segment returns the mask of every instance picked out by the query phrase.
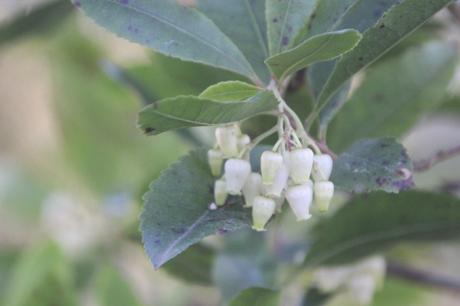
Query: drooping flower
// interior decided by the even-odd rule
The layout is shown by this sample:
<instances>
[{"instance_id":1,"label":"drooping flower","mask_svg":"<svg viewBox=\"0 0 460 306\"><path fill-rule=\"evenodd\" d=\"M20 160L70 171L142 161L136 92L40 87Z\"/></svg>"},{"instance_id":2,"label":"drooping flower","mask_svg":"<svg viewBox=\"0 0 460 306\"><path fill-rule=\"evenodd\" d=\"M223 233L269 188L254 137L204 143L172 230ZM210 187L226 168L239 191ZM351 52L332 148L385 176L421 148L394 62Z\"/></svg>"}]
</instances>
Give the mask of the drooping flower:
<instances>
[{"instance_id":1,"label":"drooping flower","mask_svg":"<svg viewBox=\"0 0 460 306\"><path fill-rule=\"evenodd\" d=\"M265 226L275 212L276 204L274 200L266 197L259 196L254 199L252 210L253 226L252 228L257 231L265 231Z\"/></svg>"},{"instance_id":2,"label":"drooping flower","mask_svg":"<svg viewBox=\"0 0 460 306\"><path fill-rule=\"evenodd\" d=\"M240 195L243 187L245 183L251 172L251 167L249 162L245 160L239 159L230 159L226 161L224 168L224 175L226 184L227 192L232 195Z\"/></svg>"},{"instance_id":3,"label":"drooping flower","mask_svg":"<svg viewBox=\"0 0 460 306\"><path fill-rule=\"evenodd\" d=\"M313 199L313 187L311 181L302 185L298 185L289 187L286 192L286 198L290 206L298 221L306 220L311 217L310 211L310 207Z\"/></svg>"}]
</instances>

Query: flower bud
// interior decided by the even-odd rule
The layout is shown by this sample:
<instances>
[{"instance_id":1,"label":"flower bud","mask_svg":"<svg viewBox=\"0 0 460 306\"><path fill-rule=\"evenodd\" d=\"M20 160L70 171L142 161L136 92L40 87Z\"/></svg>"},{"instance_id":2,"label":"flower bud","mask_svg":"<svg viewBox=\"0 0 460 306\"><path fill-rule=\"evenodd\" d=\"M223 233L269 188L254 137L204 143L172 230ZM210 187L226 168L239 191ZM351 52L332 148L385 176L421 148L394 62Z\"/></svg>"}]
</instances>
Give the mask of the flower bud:
<instances>
[{"instance_id":1,"label":"flower bud","mask_svg":"<svg viewBox=\"0 0 460 306\"><path fill-rule=\"evenodd\" d=\"M281 154L269 151L264 151L261 156L261 168L262 180L264 185L269 185L273 183L275 179L277 173L283 164L283 158Z\"/></svg>"},{"instance_id":2,"label":"flower bud","mask_svg":"<svg viewBox=\"0 0 460 306\"><path fill-rule=\"evenodd\" d=\"M283 190L286 188L288 179L289 177L289 173L287 168L283 163L275 175L273 183L271 185L265 186L265 194L271 197L281 197Z\"/></svg>"},{"instance_id":3,"label":"flower bud","mask_svg":"<svg viewBox=\"0 0 460 306\"><path fill-rule=\"evenodd\" d=\"M245 134L238 137L238 144L237 142L238 150L240 151L242 150L251 143L251 140L249 136Z\"/></svg>"},{"instance_id":4,"label":"flower bud","mask_svg":"<svg viewBox=\"0 0 460 306\"><path fill-rule=\"evenodd\" d=\"M245 203L244 207L252 207L253 203L255 197L260 195L262 190L262 179L260 174L258 173L251 173L248 178L244 186L243 187L243 193L245 201Z\"/></svg>"},{"instance_id":5,"label":"flower bud","mask_svg":"<svg viewBox=\"0 0 460 306\"><path fill-rule=\"evenodd\" d=\"M208 162L211 170L212 175L217 177L221 175L221 173L223 162L223 154L220 150L210 149L207 154L208 158Z\"/></svg>"},{"instance_id":6,"label":"flower bud","mask_svg":"<svg viewBox=\"0 0 460 306\"><path fill-rule=\"evenodd\" d=\"M334 185L332 182L328 181L325 181L321 182L316 182L314 185L314 192L315 204L321 212L326 212L329 208L330 203L333 196L334 190Z\"/></svg>"},{"instance_id":7,"label":"flower bud","mask_svg":"<svg viewBox=\"0 0 460 306\"><path fill-rule=\"evenodd\" d=\"M270 219L274 213L276 208L276 204L274 200L266 197L257 196L254 200L252 210L253 226L252 228L257 231L265 231L265 226Z\"/></svg>"},{"instance_id":8,"label":"flower bud","mask_svg":"<svg viewBox=\"0 0 460 306\"><path fill-rule=\"evenodd\" d=\"M216 180L214 186L214 194L215 204L219 206L220 206L224 205L228 196L227 190L226 187L226 182L223 180Z\"/></svg>"},{"instance_id":9,"label":"flower bud","mask_svg":"<svg viewBox=\"0 0 460 306\"><path fill-rule=\"evenodd\" d=\"M319 155L315 155L313 159L313 168L312 175L315 181L328 181L330 177L332 171L333 165L333 161L330 155L326 154L321 154Z\"/></svg>"},{"instance_id":10,"label":"flower bud","mask_svg":"<svg viewBox=\"0 0 460 306\"><path fill-rule=\"evenodd\" d=\"M224 175L226 183L227 188L227 192L232 195L240 195L243 187L248 177L251 172L251 167L249 162L245 160L239 159L230 159L226 161L226 162L224 167L225 171Z\"/></svg>"},{"instance_id":11,"label":"flower bud","mask_svg":"<svg viewBox=\"0 0 460 306\"><path fill-rule=\"evenodd\" d=\"M299 149L292 151L287 154L287 162L290 175L293 181L297 184L303 184L308 182L311 173L313 162L313 154L312 150L307 148L303 149Z\"/></svg>"},{"instance_id":12,"label":"flower bud","mask_svg":"<svg viewBox=\"0 0 460 306\"><path fill-rule=\"evenodd\" d=\"M286 198L293 212L297 218L297 221L308 220L311 216L309 212L313 197L313 189L311 183L306 183L306 184L289 187L286 193Z\"/></svg>"},{"instance_id":13,"label":"flower bud","mask_svg":"<svg viewBox=\"0 0 460 306\"><path fill-rule=\"evenodd\" d=\"M234 157L238 155L238 137L240 132L238 127L234 126L227 126L221 127L216 128L215 133L217 143L219 147L225 156L230 157Z\"/></svg>"}]
</instances>

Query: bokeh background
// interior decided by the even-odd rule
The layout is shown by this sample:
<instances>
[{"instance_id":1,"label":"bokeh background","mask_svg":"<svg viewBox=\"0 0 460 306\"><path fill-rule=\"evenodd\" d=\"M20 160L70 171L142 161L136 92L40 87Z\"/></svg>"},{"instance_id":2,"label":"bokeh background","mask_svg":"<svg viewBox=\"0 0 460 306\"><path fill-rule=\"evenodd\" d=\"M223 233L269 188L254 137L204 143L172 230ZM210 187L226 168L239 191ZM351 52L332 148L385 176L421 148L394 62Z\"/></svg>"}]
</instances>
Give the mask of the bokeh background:
<instances>
[{"instance_id":1,"label":"bokeh background","mask_svg":"<svg viewBox=\"0 0 460 306\"><path fill-rule=\"evenodd\" d=\"M136 117L146 98L161 98L185 93L196 94L213 83L234 77L230 74L166 58L115 36L97 26L64 0L54 14L37 15L33 22L8 27L19 17L30 16L46 1L32 0L0 0L0 306L69 305L108 305L197 306L218 305L219 293L215 288L190 284L174 277L166 271L155 271L143 251L138 230L138 217L142 203L141 198L148 186L167 166L199 142L210 143L210 130L197 128L191 132L169 133L149 138L136 128ZM438 150L460 143L460 101L457 97L446 103L446 107L423 118L403 140L414 160L428 157ZM460 296L396 280L387 280L384 290L378 293L375 305L460 305ZM412 264L432 268L453 277L460 277L460 246L455 243L417 248L417 256L412 259L410 245L391 251L409 258ZM415 177L418 186L427 189L439 188L446 183L460 183L460 157L440 164L429 172ZM460 26L439 34L459 44ZM455 23L448 12L442 11L435 21ZM450 86L450 91L460 93L460 72ZM146 84L149 92L135 91L137 81Z\"/></svg>"}]
</instances>

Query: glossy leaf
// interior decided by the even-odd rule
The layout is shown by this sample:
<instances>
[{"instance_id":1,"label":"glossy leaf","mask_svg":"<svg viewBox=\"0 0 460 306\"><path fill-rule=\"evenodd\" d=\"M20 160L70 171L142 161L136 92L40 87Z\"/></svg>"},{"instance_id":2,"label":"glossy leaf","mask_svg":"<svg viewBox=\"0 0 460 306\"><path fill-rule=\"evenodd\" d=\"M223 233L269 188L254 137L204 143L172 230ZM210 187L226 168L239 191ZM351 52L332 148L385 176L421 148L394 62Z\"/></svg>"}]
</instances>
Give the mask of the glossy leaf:
<instances>
[{"instance_id":1,"label":"glossy leaf","mask_svg":"<svg viewBox=\"0 0 460 306\"><path fill-rule=\"evenodd\" d=\"M335 160L331 178L338 189L345 191L359 193L381 190L388 192L398 192L409 188L413 186L413 182L411 172L412 165L410 160L404 147L391 138L380 138L378 139L362 139L356 142Z\"/></svg>"},{"instance_id":2,"label":"glossy leaf","mask_svg":"<svg viewBox=\"0 0 460 306\"><path fill-rule=\"evenodd\" d=\"M175 1L161 1L135 0L122 0L118 1L108 0L72 0L84 10L86 14L102 26L131 41L144 45L164 54L186 60L202 63L236 72L253 79L257 78L251 66L245 57L233 42L209 19L198 11L191 7L183 5Z\"/></svg>"},{"instance_id":3,"label":"glossy leaf","mask_svg":"<svg viewBox=\"0 0 460 306\"><path fill-rule=\"evenodd\" d=\"M321 264L341 264L358 260L358 259L384 250L401 242L418 241L428 241L444 239L458 238L460 231L460 200L447 195L418 191L408 191L398 195L381 193L375 193L354 198L340 209L332 216L319 222L313 229L312 235L313 243L305 260L305 264L311 267Z\"/></svg>"},{"instance_id":4,"label":"glossy leaf","mask_svg":"<svg viewBox=\"0 0 460 306\"><path fill-rule=\"evenodd\" d=\"M324 86L318 98L318 102L321 106L329 100L341 86L357 72L375 61L401 40L421 25L434 14L450 2L450 0L405 0L390 8L375 25L370 28L363 34L363 38L353 51L348 53L336 63L334 70Z\"/></svg>"},{"instance_id":5,"label":"glossy leaf","mask_svg":"<svg viewBox=\"0 0 460 306\"><path fill-rule=\"evenodd\" d=\"M295 38L299 35L300 31L304 29L313 11L316 1L312 0L307 1L301 0L288 0L284 1L274 0L267 0L266 3L267 7L266 12L266 16L268 32L269 52L270 55L275 55L292 47L295 42Z\"/></svg>"},{"instance_id":6,"label":"glossy leaf","mask_svg":"<svg viewBox=\"0 0 460 306\"><path fill-rule=\"evenodd\" d=\"M246 57L263 83L268 83L270 79L270 75L264 61L268 56L268 51L266 34L265 11L265 1L238 0L226 1L204 0L197 0L197 8L213 21L235 44L242 52Z\"/></svg>"},{"instance_id":7,"label":"glossy leaf","mask_svg":"<svg viewBox=\"0 0 460 306\"><path fill-rule=\"evenodd\" d=\"M354 30L342 30L340 31L321 34L310 38L292 49L283 52L269 58L266 62L274 75L280 79L283 79L287 76L316 62L330 60L338 57L353 49L357 44L361 38L361 34Z\"/></svg>"},{"instance_id":8,"label":"glossy leaf","mask_svg":"<svg viewBox=\"0 0 460 306\"><path fill-rule=\"evenodd\" d=\"M215 253L211 248L201 244L197 244L190 247L171 261L164 265L163 269L171 275L179 279L187 282L191 284L196 284L209 286L212 285L212 266Z\"/></svg>"},{"instance_id":9,"label":"glossy leaf","mask_svg":"<svg viewBox=\"0 0 460 306\"><path fill-rule=\"evenodd\" d=\"M262 89L250 84L239 81L229 81L225 82L218 83L209 87L198 96L203 99L207 99L221 102L234 101L240 101L248 99L256 95Z\"/></svg>"},{"instance_id":10,"label":"glossy leaf","mask_svg":"<svg viewBox=\"0 0 460 306\"><path fill-rule=\"evenodd\" d=\"M229 306L277 306L279 302L280 296L278 292L271 290L260 288L251 288L244 291L237 297L230 302Z\"/></svg>"},{"instance_id":11,"label":"glossy leaf","mask_svg":"<svg viewBox=\"0 0 460 306\"><path fill-rule=\"evenodd\" d=\"M145 248L154 266L158 268L168 261L205 237L210 235L238 230L251 226L250 211L242 209L242 205L230 204L216 210L209 210L208 205L213 202L213 188L214 178L211 173L208 165L205 149L194 152L178 161L167 170L151 185L148 193L144 196L145 206L141 218L141 229Z\"/></svg>"},{"instance_id":12,"label":"glossy leaf","mask_svg":"<svg viewBox=\"0 0 460 306\"><path fill-rule=\"evenodd\" d=\"M269 91L263 91L252 98L242 102L228 102L224 103L192 96L181 96L158 101L146 107L140 112L139 123L140 128L149 134L158 134L170 130L187 127L216 125L240 121L249 118L274 110L277 106L276 98Z\"/></svg>"},{"instance_id":13,"label":"glossy leaf","mask_svg":"<svg viewBox=\"0 0 460 306\"><path fill-rule=\"evenodd\" d=\"M427 44L423 46L411 49L400 57L384 62L370 71L359 88L353 95L342 110L340 114L331 126L328 142L335 149L340 150L347 146L355 140L365 137L391 136L398 137L409 130L416 122L424 112L431 110L441 102L454 71L457 58L456 49L449 44L436 42Z\"/></svg>"}]
</instances>

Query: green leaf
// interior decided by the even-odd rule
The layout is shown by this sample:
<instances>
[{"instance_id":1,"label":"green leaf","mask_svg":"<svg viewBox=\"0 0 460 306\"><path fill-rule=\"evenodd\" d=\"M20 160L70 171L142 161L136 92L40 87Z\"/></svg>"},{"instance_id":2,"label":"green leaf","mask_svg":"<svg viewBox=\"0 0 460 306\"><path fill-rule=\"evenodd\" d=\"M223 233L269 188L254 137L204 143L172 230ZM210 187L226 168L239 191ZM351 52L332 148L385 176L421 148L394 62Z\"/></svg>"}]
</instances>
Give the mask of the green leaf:
<instances>
[{"instance_id":1,"label":"green leaf","mask_svg":"<svg viewBox=\"0 0 460 306\"><path fill-rule=\"evenodd\" d=\"M158 101L146 107L140 112L139 121L139 127L149 134L158 134L169 130L187 127L216 125L240 121L249 118L274 110L277 106L277 100L269 91L262 91L254 97L243 102L228 102L224 103L192 96L180 96Z\"/></svg>"},{"instance_id":2,"label":"green leaf","mask_svg":"<svg viewBox=\"0 0 460 306\"><path fill-rule=\"evenodd\" d=\"M129 284L117 268L110 264L105 264L101 268L96 276L95 283L95 293L97 301L97 305L104 306L140 306L141 304L135 295Z\"/></svg>"},{"instance_id":3,"label":"green leaf","mask_svg":"<svg viewBox=\"0 0 460 306\"><path fill-rule=\"evenodd\" d=\"M322 109L319 115L319 138L324 140L326 139L327 131L330 123L341 110L347 101L351 88L351 82L346 82L342 87L330 100ZM329 144L329 138L328 142Z\"/></svg>"},{"instance_id":4,"label":"green leaf","mask_svg":"<svg viewBox=\"0 0 460 306\"><path fill-rule=\"evenodd\" d=\"M380 138L378 139L362 139L356 142L335 161L331 178L338 189L345 191L359 193L381 190L388 192L398 192L409 188L413 186L413 182L411 173L412 165L410 160L404 147L391 138Z\"/></svg>"},{"instance_id":5,"label":"green leaf","mask_svg":"<svg viewBox=\"0 0 460 306\"><path fill-rule=\"evenodd\" d=\"M375 61L400 41L424 23L430 17L450 2L450 0L406 0L390 8L376 24L363 33L363 38L354 50L343 56L336 64L333 72L328 79L321 92L318 98L319 106L324 105L347 80L351 78L354 74Z\"/></svg>"},{"instance_id":6,"label":"green leaf","mask_svg":"<svg viewBox=\"0 0 460 306\"><path fill-rule=\"evenodd\" d=\"M38 6L26 14L18 16L8 23L1 26L0 29L0 46L6 43L16 39L22 38L26 36L45 34L49 31L59 28L60 23L66 20L71 14L73 10L73 6L66 1L53 1Z\"/></svg>"},{"instance_id":7,"label":"green leaf","mask_svg":"<svg viewBox=\"0 0 460 306\"><path fill-rule=\"evenodd\" d=\"M156 269L189 247L207 236L219 233L229 232L251 226L250 211L242 209L242 205L230 204L216 210L209 210L208 205L213 202L213 186L215 178L211 174L207 161L206 149L194 152L178 161L162 174L150 187L150 191L144 196L145 206L141 218L141 229L145 248Z\"/></svg>"},{"instance_id":8,"label":"green leaf","mask_svg":"<svg viewBox=\"0 0 460 306\"><path fill-rule=\"evenodd\" d=\"M456 198L442 194L418 191L408 191L398 195L381 193L376 193L356 197L346 204L332 216L319 222L313 229L312 234L313 242L305 260L305 264L311 267L321 264L341 264L354 261L377 252L381 252L390 247L402 242L421 241L438 241L442 239L458 238L460 231L460 200Z\"/></svg>"},{"instance_id":9,"label":"green leaf","mask_svg":"<svg viewBox=\"0 0 460 306\"><path fill-rule=\"evenodd\" d=\"M280 297L279 293L276 291L260 288L251 288L244 291L237 297L230 302L229 306L278 306L279 301Z\"/></svg>"},{"instance_id":10,"label":"green leaf","mask_svg":"<svg viewBox=\"0 0 460 306\"><path fill-rule=\"evenodd\" d=\"M300 31L304 28L310 17L315 5L316 1L292 0L283 1L275 0L266 0L266 16L268 32L269 50L269 55L274 55L292 47L294 45L296 36L298 36Z\"/></svg>"},{"instance_id":11,"label":"green leaf","mask_svg":"<svg viewBox=\"0 0 460 306\"><path fill-rule=\"evenodd\" d=\"M195 244L169 262L163 266L164 270L176 278L183 280L191 284L196 284L208 286L212 285L212 265L215 253L211 248L201 244Z\"/></svg>"},{"instance_id":12,"label":"green leaf","mask_svg":"<svg viewBox=\"0 0 460 306\"><path fill-rule=\"evenodd\" d=\"M240 101L248 99L256 95L261 89L251 84L239 81L229 81L225 82L218 83L209 87L199 95L199 98L212 100L221 102L234 101Z\"/></svg>"},{"instance_id":13,"label":"green leaf","mask_svg":"<svg viewBox=\"0 0 460 306\"><path fill-rule=\"evenodd\" d=\"M89 16L102 26L131 41L142 44L164 54L186 60L202 63L236 72L252 79L258 79L251 66L245 57L233 42L209 19L194 8L183 5L176 1L165 1L129 0L118 1L110 0L71 0L77 3L85 12Z\"/></svg>"},{"instance_id":14,"label":"green leaf","mask_svg":"<svg viewBox=\"0 0 460 306\"><path fill-rule=\"evenodd\" d=\"M273 74L280 79L283 79L287 76L316 62L324 61L336 58L345 53L353 49L361 39L361 34L355 30L348 29L335 32L326 33L311 37L294 48L273 56L267 59L266 62Z\"/></svg>"},{"instance_id":15,"label":"green leaf","mask_svg":"<svg viewBox=\"0 0 460 306\"><path fill-rule=\"evenodd\" d=\"M266 34L265 11L265 1L235 0L231 1L197 0L197 8L213 21L234 43L242 52L251 64L259 77L264 83L268 83L270 79L270 74L264 62L268 55L268 51Z\"/></svg>"},{"instance_id":16,"label":"green leaf","mask_svg":"<svg viewBox=\"0 0 460 306\"><path fill-rule=\"evenodd\" d=\"M409 130L416 122L424 112L431 110L441 103L445 95L445 91L452 77L457 59L456 48L447 43L433 42L410 50L401 56L382 63L370 70L363 82L344 107L338 117L331 126L328 142L334 149L340 150L347 146L355 140L365 137L393 136L398 137Z\"/></svg>"}]
</instances>

